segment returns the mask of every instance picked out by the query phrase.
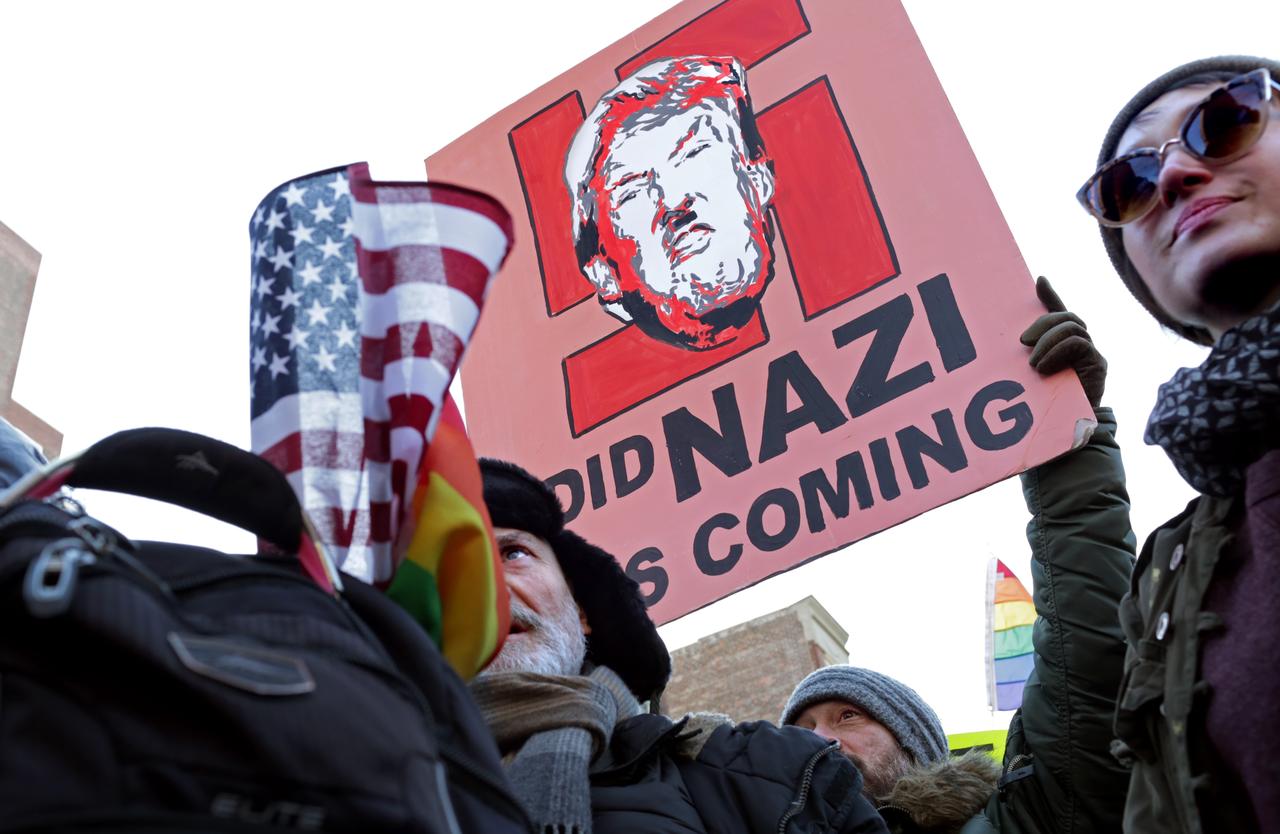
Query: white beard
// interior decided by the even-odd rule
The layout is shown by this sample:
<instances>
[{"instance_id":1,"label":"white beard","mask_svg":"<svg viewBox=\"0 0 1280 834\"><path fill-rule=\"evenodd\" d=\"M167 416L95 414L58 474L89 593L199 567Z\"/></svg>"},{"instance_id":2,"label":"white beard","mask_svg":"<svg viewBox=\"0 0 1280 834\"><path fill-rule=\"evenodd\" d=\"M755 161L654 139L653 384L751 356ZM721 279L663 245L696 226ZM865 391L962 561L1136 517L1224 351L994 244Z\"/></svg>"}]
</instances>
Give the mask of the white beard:
<instances>
[{"instance_id":1,"label":"white beard","mask_svg":"<svg viewBox=\"0 0 1280 834\"><path fill-rule=\"evenodd\" d=\"M511 616L513 621L526 629L519 638L508 639L498 656L482 671L481 675L502 672L522 671L548 675L577 675L581 669L586 655L586 637L582 630L578 609L571 597L543 618L513 597L511 601Z\"/></svg>"}]
</instances>

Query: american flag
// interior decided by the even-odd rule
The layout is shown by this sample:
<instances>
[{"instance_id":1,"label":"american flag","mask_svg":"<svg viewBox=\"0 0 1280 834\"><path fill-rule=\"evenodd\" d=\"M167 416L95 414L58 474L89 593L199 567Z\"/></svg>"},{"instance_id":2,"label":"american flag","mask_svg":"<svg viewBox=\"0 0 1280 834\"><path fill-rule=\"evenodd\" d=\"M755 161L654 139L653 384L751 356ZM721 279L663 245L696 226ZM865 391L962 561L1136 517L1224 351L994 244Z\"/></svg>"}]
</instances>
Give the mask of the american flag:
<instances>
[{"instance_id":1,"label":"american flag","mask_svg":"<svg viewBox=\"0 0 1280 834\"><path fill-rule=\"evenodd\" d=\"M373 182L362 162L302 177L278 186L260 204L250 223L252 250L251 343L252 449L285 472L334 560L347 572L375 583L390 580L413 520L406 521L424 451L439 417L441 403L473 331L488 284L511 247L511 218L497 202L482 194L442 185Z\"/></svg>"}]
</instances>

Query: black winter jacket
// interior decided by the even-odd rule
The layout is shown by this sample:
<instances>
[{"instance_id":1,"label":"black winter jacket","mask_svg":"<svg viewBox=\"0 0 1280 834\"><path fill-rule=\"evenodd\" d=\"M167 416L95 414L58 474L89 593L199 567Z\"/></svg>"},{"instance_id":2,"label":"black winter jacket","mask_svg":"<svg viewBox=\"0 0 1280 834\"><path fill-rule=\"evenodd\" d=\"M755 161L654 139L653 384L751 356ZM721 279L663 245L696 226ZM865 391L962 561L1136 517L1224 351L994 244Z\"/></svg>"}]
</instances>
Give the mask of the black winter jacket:
<instances>
[{"instance_id":1,"label":"black winter jacket","mask_svg":"<svg viewBox=\"0 0 1280 834\"><path fill-rule=\"evenodd\" d=\"M833 744L808 731L793 727L778 728L764 721L731 725L721 717L696 716L675 722L664 716L646 714L627 719L616 727L608 750L592 766L591 780L594 834L710 834L727 831L736 834L869 834L888 831L873 806L861 796L861 775Z\"/></svg>"}]
</instances>

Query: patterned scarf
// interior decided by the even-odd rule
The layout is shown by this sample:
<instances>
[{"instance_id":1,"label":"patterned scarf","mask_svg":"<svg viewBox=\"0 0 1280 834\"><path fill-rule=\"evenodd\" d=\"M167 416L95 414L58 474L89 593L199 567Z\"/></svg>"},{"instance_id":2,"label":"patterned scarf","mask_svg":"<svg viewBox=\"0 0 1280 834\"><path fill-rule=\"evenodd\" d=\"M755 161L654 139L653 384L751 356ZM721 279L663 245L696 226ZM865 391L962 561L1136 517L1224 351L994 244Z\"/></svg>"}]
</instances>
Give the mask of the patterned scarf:
<instances>
[{"instance_id":1,"label":"patterned scarf","mask_svg":"<svg viewBox=\"0 0 1280 834\"><path fill-rule=\"evenodd\" d=\"M539 834L591 834L592 824L589 784L589 765L607 746L616 722L640 713L640 706L619 677L606 667L600 666L583 676L553 676L522 672L506 672L481 675L469 687L504 757L506 773Z\"/></svg>"},{"instance_id":2,"label":"patterned scarf","mask_svg":"<svg viewBox=\"0 0 1280 834\"><path fill-rule=\"evenodd\" d=\"M1159 391L1158 400L1147 424L1145 442L1162 447L1186 482L1203 494L1225 497L1235 494L1243 484L1245 469L1280 442L1280 305L1225 332L1200 367L1180 369Z\"/></svg>"}]
</instances>

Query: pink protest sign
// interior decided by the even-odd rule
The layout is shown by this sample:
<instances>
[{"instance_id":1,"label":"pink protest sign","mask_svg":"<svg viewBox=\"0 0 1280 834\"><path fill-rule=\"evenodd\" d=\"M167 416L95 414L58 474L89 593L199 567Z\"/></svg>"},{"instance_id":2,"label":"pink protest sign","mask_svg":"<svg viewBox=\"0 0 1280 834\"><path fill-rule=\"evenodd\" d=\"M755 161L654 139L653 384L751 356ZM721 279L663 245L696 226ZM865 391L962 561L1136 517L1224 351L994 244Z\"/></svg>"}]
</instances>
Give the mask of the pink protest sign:
<instances>
[{"instance_id":1,"label":"pink protest sign","mask_svg":"<svg viewBox=\"0 0 1280 834\"><path fill-rule=\"evenodd\" d=\"M479 452L512 460L554 483L576 530L611 551L641 586L655 621L664 622L1071 449L1093 415L1072 373L1038 378L1016 336L1042 311L1019 253L906 15L897 0L688 0L512 105L426 160L430 177L469 185L498 196L517 216L516 245L489 298L462 375L469 428Z\"/></svg>"}]
</instances>

